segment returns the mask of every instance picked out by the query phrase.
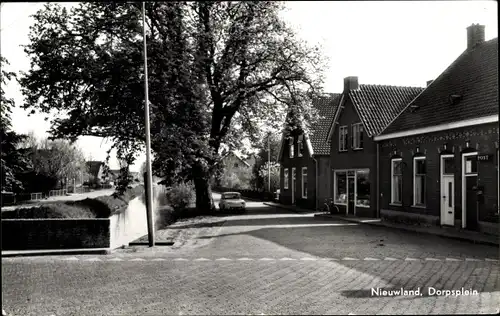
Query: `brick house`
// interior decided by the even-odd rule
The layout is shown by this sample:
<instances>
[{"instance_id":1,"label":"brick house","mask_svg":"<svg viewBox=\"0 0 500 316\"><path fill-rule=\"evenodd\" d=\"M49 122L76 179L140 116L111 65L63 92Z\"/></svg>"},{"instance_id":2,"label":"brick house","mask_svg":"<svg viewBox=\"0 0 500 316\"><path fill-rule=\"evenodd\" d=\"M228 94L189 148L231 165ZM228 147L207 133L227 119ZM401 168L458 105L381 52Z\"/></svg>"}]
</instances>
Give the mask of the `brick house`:
<instances>
[{"instance_id":1,"label":"brick house","mask_svg":"<svg viewBox=\"0 0 500 316\"><path fill-rule=\"evenodd\" d=\"M295 204L302 207L313 209L321 207L326 199L330 197L329 175L330 165L330 146L327 140L328 129L336 113L340 99L340 94L330 94L313 101L313 106L317 109L319 117L318 121L311 127L311 134L307 135L300 129L295 130L283 135L278 156L278 160L280 163L280 202L284 204Z\"/></svg>"},{"instance_id":2,"label":"brick house","mask_svg":"<svg viewBox=\"0 0 500 316\"><path fill-rule=\"evenodd\" d=\"M222 155L222 162L224 167L222 175L220 177L220 184L222 187L238 189L250 189L250 181L252 174L252 168L255 163L255 157L251 156L246 158L239 154L233 151L228 151Z\"/></svg>"},{"instance_id":3,"label":"brick house","mask_svg":"<svg viewBox=\"0 0 500 316\"><path fill-rule=\"evenodd\" d=\"M403 108L421 92L424 88L416 87L404 87L381 85L358 84L358 77L346 77L344 81L344 90L337 113L329 128L328 141L331 146L330 153L330 162L331 168L328 172L328 177L326 181L330 181L332 189L330 193L339 211L346 214L367 217L375 217L377 213L377 147L373 137L377 135L400 113Z\"/></svg>"},{"instance_id":4,"label":"brick house","mask_svg":"<svg viewBox=\"0 0 500 316\"><path fill-rule=\"evenodd\" d=\"M382 216L401 215L419 218L439 225L498 233L499 202L498 99L498 38L485 41L484 26L473 24L467 28L467 48L440 76L430 83L422 93L412 101L382 133L374 139L379 143L380 197L380 208Z\"/></svg>"}]
</instances>

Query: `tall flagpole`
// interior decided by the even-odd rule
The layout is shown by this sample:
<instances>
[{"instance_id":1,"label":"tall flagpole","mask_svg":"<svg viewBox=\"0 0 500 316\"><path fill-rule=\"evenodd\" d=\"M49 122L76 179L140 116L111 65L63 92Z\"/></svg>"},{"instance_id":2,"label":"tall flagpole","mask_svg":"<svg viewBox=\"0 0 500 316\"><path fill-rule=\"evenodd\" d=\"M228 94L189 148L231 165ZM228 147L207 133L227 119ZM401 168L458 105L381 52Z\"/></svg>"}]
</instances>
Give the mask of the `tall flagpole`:
<instances>
[{"instance_id":1,"label":"tall flagpole","mask_svg":"<svg viewBox=\"0 0 500 316\"><path fill-rule=\"evenodd\" d=\"M154 239L154 235L153 204L153 191L152 178L151 155L150 125L149 108L148 85L148 75L147 56L146 33L145 3L146 2L142 2L143 30L144 61L144 78L145 100L145 122L146 144L146 178L145 180L146 198L148 233L149 247L154 247L155 243Z\"/></svg>"}]
</instances>

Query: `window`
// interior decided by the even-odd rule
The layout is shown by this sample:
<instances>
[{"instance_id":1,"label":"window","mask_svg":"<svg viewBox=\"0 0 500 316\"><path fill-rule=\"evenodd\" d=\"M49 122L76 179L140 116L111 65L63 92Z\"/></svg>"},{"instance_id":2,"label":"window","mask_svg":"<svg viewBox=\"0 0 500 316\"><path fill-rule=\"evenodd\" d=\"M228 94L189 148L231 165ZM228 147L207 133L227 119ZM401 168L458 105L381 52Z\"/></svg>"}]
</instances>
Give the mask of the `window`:
<instances>
[{"instance_id":1,"label":"window","mask_svg":"<svg viewBox=\"0 0 500 316\"><path fill-rule=\"evenodd\" d=\"M348 127L346 126L341 126L339 129L339 151L347 151L348 149Z\"/></svg>"},{"instance_id":2,"label":"window","mask_svg":"<svg viewBox=\"0 0 500 316\"><path fill-rule=\"evenodd\" d=\"M370 189L369 170L356 170L356 207L370 207L370 195L371 194Z\"/></svg>"},{"instance_id":3,"label":"window","mask_svg":"<svg viewBox=\"0 0 500 316\"><path fill-rule=\"evenodd\" d=\"M302 170L302 198L307 198L307 167L303 167Z\"/></svg>"},{"instance_id":4,"label":"window","mask_svg":"<svg viewBox=\"0 0 500 316\"><path fill-rule=\"evenodd\" d=\"M289 157L292 158L294 157L294 142L293 144L294 140L292 136L290 139L289 137Z\"/></svg>"},{"instance_id":5,"label":"window","mask_svg":"<svg viewBox=\"0 0 500 316\"><path fill-rule=\"evenodd\" d=\"M284 189L288 189L289 185L289 181L288 168L284 168Z\"/></svg>"},{"instance_id":6,"label":"window","mask_svg":"<svg viewBox=\"0 0 500 316\"><path fill-rule=\"evenodd\" d=\"M352 136L353 134L352 141L352 148L355 149L362 149L363 147L363 127L362 123L352 124Z\"/></svg>"},{"instance_id":7,"label":"window","mask_svg":"<svg viewBox=\"0 0 500 316\"><path fill-rule=\"evenodd\" d=\"M402 161L401 157L396 159L392 159L391 162L391 203L396 204L402 204L402 178L403 180L402 173Z\"/></svg>"},{"instance_id":8,"label":"window","mask_svg":"<svg viewBox=\"0 0 500 316\"><path fill-rule=\"evenodd\" d=\"M426 189L425 185L426 167L426 162L425 157L415 157L414 160L414 206L425 206L425 195Z\"/></svg>"},{"instance_id":9,"label":"window","mask_svg":"<svg viewBox=\"0 0 500 316\"><path fill-rule=\"evenodd\" d=\"M466 156L465 159L465 174L477 174L477 155L472 155L474 156Z\"/></svg>"},{"instance_id":10,"label":"window","mask_svg":"<svg viewBox=\"0 0 500 316\"><path fill-rule=\"evenodd\" d=\"M335 203L340 204L346 204L347 202L347 174L344 170L343 172L334 172L334 191Z\"/></svg>"},{"instance_id":11,"label":"window","mask_svg":"<svg viewBox=\"0 0 500 316\"><path fill-rule=\"evenodd\" d=\"M302 157L303 155L303 139L304 139L303 135L300 135L298 139L298 157Z\"/></svg>"}]
</instances>

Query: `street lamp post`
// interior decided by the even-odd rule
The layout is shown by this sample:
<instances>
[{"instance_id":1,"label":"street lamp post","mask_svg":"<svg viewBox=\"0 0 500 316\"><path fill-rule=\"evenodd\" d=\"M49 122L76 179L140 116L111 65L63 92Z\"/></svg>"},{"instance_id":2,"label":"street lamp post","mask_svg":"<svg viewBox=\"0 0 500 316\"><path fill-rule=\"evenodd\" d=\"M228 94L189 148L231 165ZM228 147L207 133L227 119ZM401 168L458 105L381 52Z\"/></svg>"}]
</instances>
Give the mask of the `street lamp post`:
<instances>
[{"instance_id":1,"label":"street lamp post","mask_svg":"<svg viewBox=\"0 0 500 316\"><path fill-rule=\"evenodd\" d=\"M268 139L268 191L271 192L271 152L270 148L271 148L270 144L271 136L271 132L269 132Z\"/></svg>"},{"instance_id":2,"label":"street lamp post","mask_svg":"<svg viewBox=\"0 0 500 316\"><path fill-rule=\"evenodd\" d=\"M142 2L143 31L143 39L144 61L144 78L145 100L145 122L146 144L146 183L145 187L146 191L146 198L148 233L149 247L154 247L155 243L154 238L154 234L153 205L152 201L153 195L151 156L150 124L149 111L148 82L147 52L146 37L146 29L145 6L145 2Z\"/></svg>"}]
</instances>

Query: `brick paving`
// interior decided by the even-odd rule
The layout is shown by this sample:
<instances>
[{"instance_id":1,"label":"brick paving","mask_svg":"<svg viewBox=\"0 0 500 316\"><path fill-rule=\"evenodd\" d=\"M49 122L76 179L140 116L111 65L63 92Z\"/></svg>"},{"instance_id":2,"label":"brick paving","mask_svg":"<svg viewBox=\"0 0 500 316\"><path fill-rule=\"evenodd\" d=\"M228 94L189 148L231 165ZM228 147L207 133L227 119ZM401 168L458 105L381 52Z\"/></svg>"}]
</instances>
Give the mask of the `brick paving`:
<instances>
[{"instance_id":1,"label":"brick paving","mask_svg":"<svg viewBox=\"0 0 500 316\"><path fill-rule=\"evenodd\" d=\"M250 210L248 215L208 217L176 223L170 230L162 230L158 235L175 240L177 247L133 247L117 251L110 255L81 255L2 258L2 307L12 315L181 315L206 314L210 315L363 314L458 314L495 313L500 299L498 248L407 232L396 232L379 227L353 225L340 221L334 226L318 226L324 222L307 215L287 214L271 208L260 208L255 204L255 215ZM390 289L422 289L423 295L415 297L402 296L380 297L371 295L371 288ZM429 295L427 290L430 286L442 290L475 289L479 295L447 296Z\"/></svg>"}]
</instances>

